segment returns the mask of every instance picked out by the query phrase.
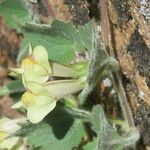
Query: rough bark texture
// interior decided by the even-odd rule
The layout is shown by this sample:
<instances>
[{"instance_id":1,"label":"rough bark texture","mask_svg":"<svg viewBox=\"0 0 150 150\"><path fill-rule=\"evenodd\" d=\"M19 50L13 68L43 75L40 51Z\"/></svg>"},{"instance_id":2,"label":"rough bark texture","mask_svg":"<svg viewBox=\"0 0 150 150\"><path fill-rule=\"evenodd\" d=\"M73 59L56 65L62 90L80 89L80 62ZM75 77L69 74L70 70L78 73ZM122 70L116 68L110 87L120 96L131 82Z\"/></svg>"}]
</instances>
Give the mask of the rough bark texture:
<instances>
[{"instance_id":1,"label":"rough bark texture","mask_svg":"<svg viewBox=\"0 0 150 150\"><path fill-rule=\"evenodd\" d=\"M141 148L144 149L148 146L150 146L150 88L150 83L149 85L150 79L150 43L149 20L146 20L143 15L140 11L140 3L137 1L133 1L117 0L109 2L109 13L111 24L112 37L114 50L115 50L116 57L119 62L121 69L122 79L125 91L128 97L129 102L133 111L136 126L138 127L141 134L141 142L146 146Z\"/></svg>"}]
</instances>

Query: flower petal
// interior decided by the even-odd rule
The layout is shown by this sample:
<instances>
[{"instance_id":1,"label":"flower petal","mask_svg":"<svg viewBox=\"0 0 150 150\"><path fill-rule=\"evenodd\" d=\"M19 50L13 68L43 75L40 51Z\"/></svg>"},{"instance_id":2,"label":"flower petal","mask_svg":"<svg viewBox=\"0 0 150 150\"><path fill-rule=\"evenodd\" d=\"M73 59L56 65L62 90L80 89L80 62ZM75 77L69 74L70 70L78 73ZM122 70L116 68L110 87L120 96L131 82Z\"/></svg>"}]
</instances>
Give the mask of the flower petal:
<instances>
[{"instance_id":1,"label":"flower petal","mask_svg":"<svg viewBox=\"0 0 150 150\"><path fill-rule=\"evenodd\" d=\"M18 102L12 106L10 107L13 109L17 109L21 107L22 107L23 104L22 101L20 101Z\"/></svg>"},{"instance_id":2,"label":"flower petal","mask_svg":"<svg viewBox=\"0 0 150 150\"><path fill-rule=\"evenodd\" d=\"M35 63L36 64L33 64L30 70L27 70L27 72L32 72L30 73L37 74L43 76L48 75L48 73L46 69L40 65Z\"/></svg>"},{"instance_id":3,"label":"flower petal","mask_svg":"<svg viewBox=\"0 0 150 150\"><path fill-rule=\"evenodd\" d=\"M35 74L43 75L47 75L48 73L48 71L41 65L36 62L31 58L27 58L23 60L21 64L21 68L25 71L23 72L33 72Z\"/></svg>"},{"instance_id":4,"label":"flower petal","mask_svg":"<svg viewBox=\"0 0 150 150\"><path fill-rule=\"evenodd\" d=\"M48 59L48 55L46 49L42 46L36 46L33 51L33 55L35 62L36 62L47 70L49 74L52 72L51 69Z\"/></svg>"},{"instance_id":5,"label":"flower petal","mask_svg":"<svg viewBox=\"0 0 150 150\"><path fill-rule=\"evenodd\" d=\"M23 74L22 76L22 82L26 90L27 88L26 82L27 84L26 78Z\"/></svg>"},{"instance_id":6,"label":"flower petal","mask_svg":"<svg viewBox=\"0 0 150 150\"><path fill-rule=\"evenodd\" d=\"M0 141L7 137L8 135L6 132L2 131L0 131Z\"/></svg>"},{"instance_id":7,"label":"flower petal","mask_svg":"<svg viewBox=\"0 0 150 150\"><path fill-rule=\"evenodd\" d=\"M74 73L73 69L70 69L69 67L62 65L61 65L57 63L53 62L51 63L52 71L52 75L50 76L63 77L74 77Z\"/></svg>"},{"instance_id":8,"label":"flower petal","mask_svg":"<svg viewBox=\"0 0 150 150\"><path fill-rule=\"evenodd\" d=\"M26 83L30 81L37 82L38 83L42 83L46 82L49 78L49 76L41 76L37 74L34 74L27 72L24 74L23 73L22 80L23 84L25 87L26 89L27 87Z\"/></svg>"},{"instance_id":9,"label":"flower petal","mask_svg":"<svg viewBox=\"0 0 150 150\"><path fill-rule=\"evenodd\" d=\"M78 80L61 80L57 81L51 81L46 83L45 86L50 93L55 97L59 99L59 98L63 98L65 96L73 94L80 91L84 88L85 85L83 84Z\"/></svg>"},{"instance_id":10,"label":"flower petal","mask_svg":"<svg viewBox=\"0 0 150 150\"><path fill-rule=\"evenodd\" d=\"M24 117L20 118L14 119L5 118L2 118L0 121L0 128L1 130L9 135L13 133L14 133L21 128L18 124L21 123L25 123L26 122L26 118Z\"/></svg>"},{"instance_id":11,"label":"flower petal","mask_svg":"<svg viewBox=\"0 0 150 150\"><path fill-rule=\"evenodd\" d=\"M28 51L30 57L31 54L32 56L32 48L31 43L29 43L28 47L29 49L29 53Z\"/></svg>"},{"instance_id":12,"label":"flower petal","mask_svg":"<svg viewBox=\"0 0 150 150\"><path fill-rule=\"evenodd\" d=\"M29 91L27 91L22 95L21 100L23 104L24 109L25 108L29 108L28 107L33 105L35 103L34 98L35 96L36 98L36 95Z\"/></svg>"},{"instance_id":13,"label":"flower petal","mask_svg":"<svg viewBox=\"0 0 150 150\"><path fill-rule=\"evenodd\" d=\"M49 96L50 94L45 87L45 86L39 83L35 82L27 82L26 84L26 88L30 91L35 94L41 95L45 95Z\"/></svg>"},{"instance_id":14,"label":"flower petal","mask_svg":"<svg viewBox=\"0 0 150 150\"><path fill-rule=\"evenodd\" d=\"M5 130L5 123L6 125L8 121L9 123L10 119L5 117L1 119L0 120L0 129L2 132L1 133L1 139L2 137L2 133L3 131L3 136L5 134L6 135L8 131L7 130L6 128Z\"/></svg>"},{"instance_id":15,"label":"flower petal","mask_svg":"<svg viewBox=\"0 0 150 150\"><path fill-rule=\"evenodd\" d=\"M10 137L12 138L5 139L0 141L0 149L6 149L11 150L17 143L19 139L19 137Z\"/></svg>"},{"instance_id":16,"label":"flower petal","mask_svg":"<svg viewBox=\"0 0 150 150\"><path fill-rule=\"evenodd\" d=\"M9 76L16 78L19 78L21 76L13 72L12 72L8 74L10 75Z\"/></svg>"},{"instance_id":17,"label":"flower petal","mask_svg":"<svg viewBox=\"0 0 150 150\"><path fill-rule=\"evenodd\" d=\"M41 66L37 64L34 64L32 67L32 69L24 72L23 77L25 81L23 81L24 86L26 87L26 82L31 81L39 83L43 83L46 82L49 78L48 72L45 70L47 69L45 69Z\"/></svg>"},{"instance_id":18,"label":"flower petal","mask_svg":"<svg viewBox=\"0 0 150 150\"><path fill-rule=\"evenodd\" d=\"M54 109L56 105L56 101L51 98L52 97L44 96L37 96L35 99L36 103L35 101L35 104L29 107L28 106L27 113L27 118L28 118L30 122L34 123L38 123L50 112Z\"/></svg>"},{"instance_id":19,"label":"flower petal","mask_svg":"<svg viewBox=\"0 0 150 150\"><path fill-rule=\"evenodd\" d=\"M22 74L24 73L24 70L20 68L12 68L10 67L9 69L16 74L19 74L17 75Z\"/></svg>"},{"instance_id":20,"label":"flower petal","mask_svg":"<svg viewBox=\"0 0 150 150\"><path fill-rule=\"evenodd\" d=\"M33 58L28 57L24 59L23 59L21 63L21 68L25 71L27 71L32 70L32 66L37 63L32 59Z\"/></svg>"}]
</instances>

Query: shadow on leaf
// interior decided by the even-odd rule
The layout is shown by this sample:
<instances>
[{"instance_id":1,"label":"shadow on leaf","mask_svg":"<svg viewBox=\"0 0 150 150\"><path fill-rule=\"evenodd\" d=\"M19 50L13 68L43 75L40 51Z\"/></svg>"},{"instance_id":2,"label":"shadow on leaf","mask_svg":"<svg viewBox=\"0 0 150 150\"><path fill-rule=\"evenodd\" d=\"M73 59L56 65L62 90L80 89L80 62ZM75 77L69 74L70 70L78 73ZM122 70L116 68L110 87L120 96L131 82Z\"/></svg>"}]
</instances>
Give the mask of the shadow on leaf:
<instances>
[{"instance_id":1,"label":"shadow on leaf","mask_svg":"<svg viewBox=\"0 0 150 150\"><path fill-rule=\"evenodd\" d=\"M65 137L65 136L70 129L74 122L74 120L71 115L67 113L67 112L62 109L64 108L59 106L57 107L46 117L45 122L52 128L53 132L53 133L58 140L59 138L59 140Z\"/></svg>"}]
</instances>

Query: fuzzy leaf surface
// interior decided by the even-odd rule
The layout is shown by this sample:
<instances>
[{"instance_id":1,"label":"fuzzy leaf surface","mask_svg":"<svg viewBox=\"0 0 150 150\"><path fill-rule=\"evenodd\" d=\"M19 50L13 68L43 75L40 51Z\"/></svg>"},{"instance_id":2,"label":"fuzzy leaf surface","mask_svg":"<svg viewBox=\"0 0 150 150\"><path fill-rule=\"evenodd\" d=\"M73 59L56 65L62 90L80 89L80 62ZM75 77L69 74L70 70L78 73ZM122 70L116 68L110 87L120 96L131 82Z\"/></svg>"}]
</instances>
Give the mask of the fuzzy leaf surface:
<instances>
[{"instance_id":1,"label":"fuzzy leaf surface","mask_svg":"<svg viewBox=\"0 0 150 150\"><path fill-rule=\"evenodd\" d=\"M90 142L84 146L84 150L98 150L98 139L97 137L94 141ZM100 150L101 150L101 149L100 148Z\"/></svg>"},{"instance_id":2,"label":"fuzzy leaf surface","mask_svg":"<svg viewBox=\"0 0 150 150\"><path fill-rule=\"evenodd\" d=\"M97 137L95 138L93 142L88 143L85 147L85 150L87 150L92 147L95 149L93 150L122 150L124 147L129 146L135 143L139 138L139 134L137 130L138 129L133 128L129 129L124 135L120 136L117 132L111 125L107 120L103 110L101 106L100 105L93 107L93 114L90 119L91 125L92 125L92 129L97 133Z\"/></svg>"},{"instance_id":3,"label":"fuzzy leaf surface","mask_svg":"<svg viewBox=\"0 0 150 150\"><path fill-rule=\"evenodd\" d=\"M56 107L43 121L37 124L28 125L22 129L18 135L25 134L26 134L28 141L31 144L35 147L41 147L41 150L47 150L47 148L49 148L53 150L59 150L57 149L66 150L70 150L74 147L78 146L82 138L85 134L84 128L81 120L79 119L75 119L62 108L58 107Z\"/></svg>"},{"instance_id":4,"label":"fuzzy leaf surface","mask_svg":"<svg viewBox=\"0 0 150 150\"><path fill-rule=\"evenodd\" d=\"M28 19L29 13L25 6L24 2L22 1L24 0L5 0L1 2L0 5L0 15L2 15L3 16L5 20L7 25L10 27L15 28L17 27L16 23L25 23Z\"/></svg>"},{"instance_id":5,"label":"fuzzy leaf surface","mask_svg":"<svg viewBox=\"0 0 150 150\"><path fill-rule=\"evenodd\" d=\"M22 30L24 34L24 38L21 47L22 51L21 49L18 59L21 59L22 55L24 55L26 45L30 42L34 48L37 45L41 45L45 47L47 50L49 59L57 62L64 63L68 63L73 59L74 55L74 51L82 52L86 49L91 50L92 46L92 41L93 23L91 22L88 23L84 26L78 26L78 28L77 28L71 23L65 23L61 21L56 20L55 19L51 25L46 25L32 24L28 23L24 26L22 26Z\"/></svg>"}]
</instances>

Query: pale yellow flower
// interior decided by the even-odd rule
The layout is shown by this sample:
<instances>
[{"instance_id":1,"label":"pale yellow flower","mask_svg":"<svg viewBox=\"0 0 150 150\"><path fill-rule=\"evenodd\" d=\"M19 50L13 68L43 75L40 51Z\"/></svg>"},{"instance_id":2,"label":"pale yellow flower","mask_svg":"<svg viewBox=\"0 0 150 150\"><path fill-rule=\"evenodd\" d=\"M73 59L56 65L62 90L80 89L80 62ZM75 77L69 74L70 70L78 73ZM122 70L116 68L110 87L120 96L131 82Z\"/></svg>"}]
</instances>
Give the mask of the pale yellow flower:
<instances>
[{"instance_id":1,"label":"pale yellow flower","mask_svg":"<svg viewBox=\"0 0 150 150\"><path fill-rule=\"evenodd\" d=\"M8 118L4 118L0 119L0 149L5 149L10 150L19 143L19 137L13 136L15 137L11 137L9 138L10 135L14 133L21 128L18 124L19 123L24 123L26 120L26 118L12 119L12 120Z\"/></svg>"},{"instance_id":2,"label":"pale yellow flower","mask_svg":"<svg viewBox=\"0 0 150 150\"><path fill-rule=\"evenodd\" d=\"M32 50L30 47L29 55L28 57L22 60L21 64L21 68L9 68L13 71L12 72L11 74L16 75L21 75L24 86L26 86L25 83L25 82L32 81L39 83L43 83L47 81L49 78L50 73L51 75L51 68L48 59L48 55L46 49L42 46L36 46L32 52Z\"/></svg>"}]
</instances>

